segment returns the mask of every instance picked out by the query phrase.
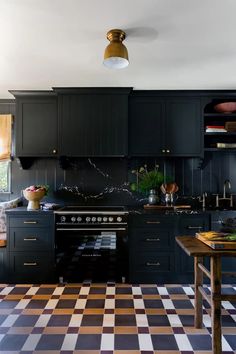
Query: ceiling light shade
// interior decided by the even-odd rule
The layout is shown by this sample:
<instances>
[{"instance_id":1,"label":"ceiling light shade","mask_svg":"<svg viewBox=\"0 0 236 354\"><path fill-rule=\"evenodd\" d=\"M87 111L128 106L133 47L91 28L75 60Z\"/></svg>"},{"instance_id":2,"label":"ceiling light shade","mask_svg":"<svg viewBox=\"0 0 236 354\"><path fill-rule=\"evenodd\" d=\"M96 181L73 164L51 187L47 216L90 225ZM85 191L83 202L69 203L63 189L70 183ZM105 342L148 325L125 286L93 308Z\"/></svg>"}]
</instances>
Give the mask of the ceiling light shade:
<instances>
[{"instance_id":1,"label":"ceiling light shade","mask_svg":"<svg viewBox=\"0 0 236 354\"><path fill-rule=\"evenodd\" d=\"M123 43L122 43L126 36L125 32L119 29L111 29L107 34L107 38L110 42L110 44L106 47L104 55L104 59L103 63L106 67L110 68L119 69L127 67L129 65L127 48L125 47Z\"/></svg>"}]
</instances>

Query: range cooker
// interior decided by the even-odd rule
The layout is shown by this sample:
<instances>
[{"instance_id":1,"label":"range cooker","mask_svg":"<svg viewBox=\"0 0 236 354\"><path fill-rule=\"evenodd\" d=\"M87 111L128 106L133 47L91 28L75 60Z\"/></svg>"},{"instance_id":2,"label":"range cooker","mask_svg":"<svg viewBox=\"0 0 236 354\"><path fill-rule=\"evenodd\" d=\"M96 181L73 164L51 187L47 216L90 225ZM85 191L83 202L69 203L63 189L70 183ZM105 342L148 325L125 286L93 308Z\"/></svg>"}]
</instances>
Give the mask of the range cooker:
<instances>
[{"instance_id":1,"label":"range cooker","mask_svg":"<svg viewBox=\"0 0 236 354\"><path fill-rule=\"evenodd\" d=\"M127 278L128 270L128 212L124 207L116 206L103 207L79 206L67 206L55 211L55 227L56 233L55 238L56 242L56 264L58 277L60 282L108 281L126 282Z\"/></svg>"}]
</instances>

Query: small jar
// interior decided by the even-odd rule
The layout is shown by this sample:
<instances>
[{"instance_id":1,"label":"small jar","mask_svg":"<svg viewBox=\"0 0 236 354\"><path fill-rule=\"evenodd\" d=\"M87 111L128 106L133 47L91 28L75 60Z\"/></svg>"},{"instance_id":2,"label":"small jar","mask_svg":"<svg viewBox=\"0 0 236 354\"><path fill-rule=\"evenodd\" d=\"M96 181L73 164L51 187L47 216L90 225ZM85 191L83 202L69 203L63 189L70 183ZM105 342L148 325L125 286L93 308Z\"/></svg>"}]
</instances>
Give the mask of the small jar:
<instances>
[{"instance_id":1,"label":"small jar","mask_svg":"<svg viewBox=\"0 0 236 354\"><path fill-rule=\"evenodd\" d=\"M156 196L156 191L153 189L151 189L149 194L148 199L149 204L153 205L157 203L158 199L157 194Z\"/></svg>"}]
</instances>

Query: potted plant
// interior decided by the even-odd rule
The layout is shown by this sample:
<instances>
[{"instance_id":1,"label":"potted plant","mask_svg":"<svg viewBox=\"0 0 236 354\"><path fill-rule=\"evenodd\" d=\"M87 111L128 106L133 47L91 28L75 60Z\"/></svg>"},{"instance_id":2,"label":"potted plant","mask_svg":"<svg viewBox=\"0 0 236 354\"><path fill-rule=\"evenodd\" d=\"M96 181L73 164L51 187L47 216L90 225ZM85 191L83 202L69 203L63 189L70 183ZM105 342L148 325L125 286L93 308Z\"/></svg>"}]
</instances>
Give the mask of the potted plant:
<instances>
[{"instance_id":1,"label":"potted plant","mask_svg":"<svg viewBox=\"0 0 236 354\"><path fill-rule=\"evenodd\" d=\"M158 194L160 187L164 181L164 174L160 171L159 170L159 165L155 165L154 169L150 170L148 170L147 165L145 165L135 170L132 170L132 173L136 175L136 182L132 183L131 183L130 187L132 191L136 191L144 193L149 196L149 204L156 204L159 200L157 193Z\"/></svg>"}]
</instances>

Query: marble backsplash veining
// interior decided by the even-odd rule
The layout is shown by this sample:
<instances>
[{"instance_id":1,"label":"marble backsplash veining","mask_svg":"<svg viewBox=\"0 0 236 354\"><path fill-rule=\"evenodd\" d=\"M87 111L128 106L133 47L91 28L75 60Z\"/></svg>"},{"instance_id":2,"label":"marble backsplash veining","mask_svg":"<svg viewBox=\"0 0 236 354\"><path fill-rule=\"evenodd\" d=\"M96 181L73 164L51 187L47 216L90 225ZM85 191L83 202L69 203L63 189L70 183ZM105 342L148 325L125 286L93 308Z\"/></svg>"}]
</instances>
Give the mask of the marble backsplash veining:
<instances>
[{"instance_id":1,"label":"marble backsplash veining","mask_svg":"<svg viewBox=\"0 0 236 354\"><path fill-rule=\"evenodd\" d=\"M7 200L19 196L24 188L32 184L48 184L50 187L49 195L44 200L66 204L117 205L135 205L144 204L147 199L142 195L130 191L128 182L132 182L135 177L130 171L145 163L152 168L155 164L159 164L159 169L167 176L171 176L175 180L179 187L178 196L180 198L184 196L191 196L196 197L204 192L211 193L222 193L224 180L229 178L232 188L231 192L235 194L236 188L236 156L233 152L225 153L217 153L207 156L201 169L199 166L199 159L193 158L133 158L129 159L125 158L73 158L70 162L68 169L64 170L60 167L58 160L53 158L46 158L36 159L31 168L27 170L22 170L14 159L12 163L12 195L0 195L1 200Z\"/></svg>"}]
</instances>

